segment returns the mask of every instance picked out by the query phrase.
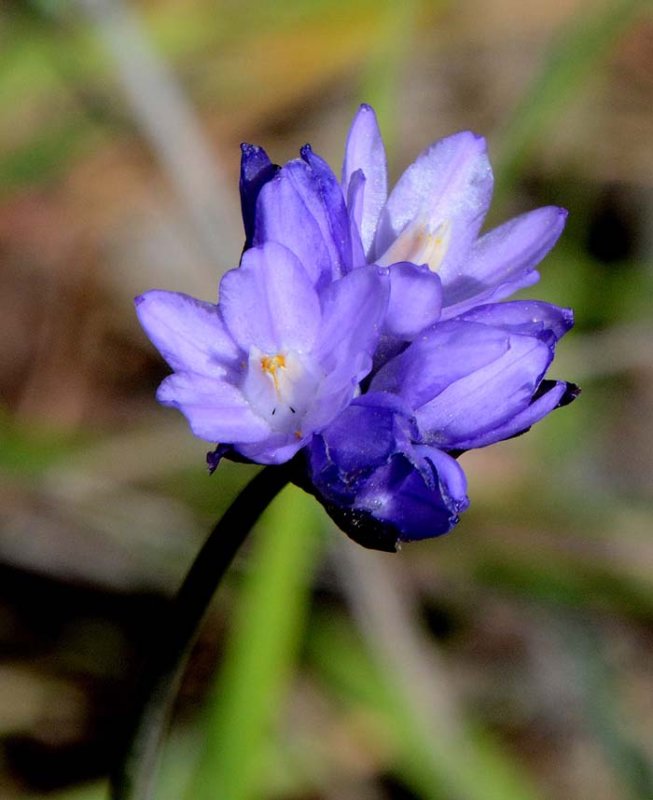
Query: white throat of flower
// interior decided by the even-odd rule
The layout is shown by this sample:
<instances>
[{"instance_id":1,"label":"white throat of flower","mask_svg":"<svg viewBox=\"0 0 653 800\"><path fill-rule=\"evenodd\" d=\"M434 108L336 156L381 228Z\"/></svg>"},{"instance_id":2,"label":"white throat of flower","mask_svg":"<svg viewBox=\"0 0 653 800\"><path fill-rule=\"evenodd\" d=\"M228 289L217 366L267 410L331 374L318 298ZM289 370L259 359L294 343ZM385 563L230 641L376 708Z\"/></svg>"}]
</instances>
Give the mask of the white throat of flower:
<instances>
[{"instance_id":1,"label":"white throat of flower","mask_svg":"<svg viewBox=\"0 0 653 800\"><path fill-rule=\"evenodd\" d=\"M418 218L408 224L384 253L375 262L380 266L389 266L395 263L405 261L417 264L427 264L431 271L437 272L447 252L450 243L451 227L448 221L443 221L435 228Z\"/></svg>"},{"instance_id":2,"label":"white throat of flower","mask_svg":"<svg viewBox=\"0 0 653 800\"><path fill-rule=\"evenodd\" d=\"M252 409L267 422L271 429L277 432L293 435L298 439L303 437L302 424L305 416L314 399L320 380L319 373L311 359L305 355L291 350L275 353L266 353L254 346L250 348L246 375L242 389Z\"/></svg>"}]
</instances>

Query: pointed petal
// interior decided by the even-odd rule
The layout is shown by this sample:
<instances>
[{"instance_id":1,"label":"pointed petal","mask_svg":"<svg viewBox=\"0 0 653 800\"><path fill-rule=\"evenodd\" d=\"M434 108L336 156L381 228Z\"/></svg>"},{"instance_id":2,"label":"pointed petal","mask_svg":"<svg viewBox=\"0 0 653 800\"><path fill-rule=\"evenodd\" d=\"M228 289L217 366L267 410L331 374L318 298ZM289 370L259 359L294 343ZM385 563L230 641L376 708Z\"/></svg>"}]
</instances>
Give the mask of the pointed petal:
<instances>
[{"instance_id":1,"label":"pointed petal","mask_svg":"<svg viewBox=\"0 0 653 800\"><path fill-rule=\"evenodd\" d=\"M391 283L390 299L385 319L385 332L392 336L408 341L439 320L442 302L442 289L439 277L423 265L419 266L406 262L393 264L389 271Z\"/></svg>"},{"instance_id":2,"label":"pointed petal","mask_svg":"<svg viewBox=\"0 0 653 800\"><path fill-rule=\"evenodd\" d=\"M567 215L566 210L556 207L544 207L522 215L494 229L477 240L468 259L464 263L450 264L440 270L444 292L444 304L449 307L448 316L459 313L470 306L507 296L506 291L511 292L533 282L533 271L557 241L564 227Z\"/></svg>"},{"instance_id":3,"label":"pointed petal","mask_svg":"<svg viewBox=\"0 0 653 800\"><path fill-rule=\"evenodd\" d=\"M386 202L387 194L387 171L385 151L375 112L369 105L363 104L359 109L352 123L347 140L342 172L342 184L344 192L348 195L353 175L360 169L365 177L364 197L361 210L360 225L362 243L366 254L370 251L381 210Z\"/></svg>"},{"instance_id":4,"label":"pointed petal","mask_svg":"<svg viewBox=\"0 0 653 800\"><path fill-rule=\"evenodd\" d=\"M323 296L323 323L318 335L314 356L325 375L318 388L315 401L305 417L304 428L319 431L333 419L355 396L360 382L372 369L372 355L378 340L389 295L389 280L386 272L374 266L358 268L330 286Z\"/></svg>"},{"instance_id":5,"label":"pointed petal","mask_svg":"<svg viewBox=\"0 0 653 800\"><path fill-rule=\"evenodd\" d=\"M356 228L352 229L342 189L329 165L319 156L313 152L309 145L305 145L300 151L302 158L311 168L314 179L324 211L323 218L328 223L328 233L323 231L325 237L331 241L337 254L337 262L340 274L345 274L354 266L364 264L365 262L360 236Z\"/></svg>"},{"instance_id":6,"label":"pointed petal","mask_svg":"<svg viewBox=\"0 0 653 800\"><path fill-rule=\"evenodd\" d=\"M270 435L270 428L261 418L253 412L239 390L231 384L219 379L190 373L176 373L164 379L157 392L157 399L164 405L179 409L186 417L194 434L210 442L247 442L258 441Z\"/></svg>"},{"instance_id":7,"label":"pointed petal","mask_svg":"<svg viewBox=\"0 0 653 800\"><path fill-rule=\"evenodd\" d=\"M240 267L225 274L220 285L220 304L226 325L233 338L246 353L254 345L265 353L274 354L290 349L308 353L312 347L321 317L319 299L311 281L302 265L291 252L279 244L269 242L262 247L252 248L244 253Z\"/></svg>"},{"instance_id":8,"label":"pointed petal","mask_svg":"<svg viewBox=\"0 0 653 800\"><path fill-rule=\"evenodd\" d=\"M574 321L572 309L559 307L542 301L527 300L502 303L494 303L477 307L461 315L457 319L503 328L507 333L534 336L538 338L552 346L566 333L573 327Z\"/></svg>"},{"instance_id":9,"label":"pointed petal","mask_svg":"<svg viewBox=\"0 0 653 800\"><path fill-rule=\"evenodd\" d=\"M501 425L477 435L462 439L457 444L457 449L462 450L483 447L518 435L525 432L534 424L554 410L570 403L581 393L578 387L573 384L562 381L542 381L537 391L535 399L519 413L513 416Z\"/></svg>"},{"instance_id":10,"label":"pointed petal","mask_svg":"<svg viewBox=\"0 0 653 800\"><path fill-rule=\"evenodd\" d=\"M418 409L442 392L451 384L497 361L509 350L509 336L499 329L477 324L453 320L435 326L420 336L402 353L387 363L375 376L370 387L370 391L385 391L398 394L414 409Z\"/></svg>"},{"instance_id":11,"label":"pointed petal","mask_svg":"<svg viewBox=\"0 0 653 800\"><path fill-rule=\"evenodd\" d=\"M240 351L226 329L217 306L180 293L154 290L135 298L136 311L140 322L150 339L173 369L218 376L240 359Z\"/></svg>"},{"instance_id":12,"label":"pointed petal","mask_svg":"<svg viewBox=\"0 0 653 800\"><path fill-rule=\"evenodd\" d=\"M393 190L381 214L372 252L374 260L385 265L399 261L411 261L415 263L428 263L431 268L445 273L460 264L467 255L480 229L491 199L493 179L484 139L470 132L461 132L437 142L426 149L404 173Z\"/></svg>"},{"instance_id":13,"label":"pointed petal","mask_svg":"<svg viewBox=\"0 0 653 800\"><path fill-rule=\"evenodd\" d=\"M451 450L461 449L460 443L506 423L529 404L542 377L553 357L551 350L546 344L533 337L515 335L509 337L510 349L501 357L452 383L432 400L416 410L417 421L426 441L440 448Z\"/></svg>"},{"instance_id":14,"label":"pointed petal","mask_svg":"<svg viewBox=\"0 0 653 800\"><path fill-rule=\"evenodd\" d=\"M352 260L351 264L352 268L361 266L367 263L366 253L361 240L361 223L363 215L363 210L364 196L366 180L362 170L357 170L353 174L349 183L347 195L347 207L349 212L349 216L352 250Z\"/></svg>"},{"instance_id":15,"label":"pointed petal","mask_svg":"<svg viewBox=\"0 0 653 800\"><path fill-rule=\"evenodd\" d=\"M325 220L319 221L315 215L323 217L324 212L316 193L316 188L308 166L303 161L295 160L285 165L274 178L265 184L259 194L256 207L256 225L253 244L259 246L271 241L285 246L299 259L314 284L327 283L335 277L334 272L337 262L333 246L324 238L329 230Z\"/></svg>"},{"instance_id":16,"label":"pointed petal","mask_svg":"<svg viewBox=\"0 0 653 800\"><path fill-rule=\"evenodd\" d=\"M275 176L280 167L273 165L263 147L242 143L241 150L240 188L241 205L246 237L245 249L252 245L255 228L255 212L258 196L263 186Z\"/></svg>"},{"instance_id":17,"label":"pointed petal","mask_svg":"<svg viewBox=\"0 0 653 800\"><path fill-rule=\"evenodd\" d=\"M467 481L466 476L458 461L446 453L436 448L422 445L415 447L415 451L418 456L430 462L434 468L440 493L445 501L448 508L457 513L464 511L469 506L469 500L467 496Z\"/></svg>"},{"instance_id":18,"label":"pointed petal","mask_svg":"<svg viewBox=\"0 0 653 800\"><path fill-rule=\"evenodd\" d=\"M319 344L316 350L316 355L327 372L339 365L354 362L362 352L370 360L378 340L390 293L390 281L387 271L372 265L358 268L329 286L322 295L322 324L319 334Z\"/></svg>"}]
</instances>

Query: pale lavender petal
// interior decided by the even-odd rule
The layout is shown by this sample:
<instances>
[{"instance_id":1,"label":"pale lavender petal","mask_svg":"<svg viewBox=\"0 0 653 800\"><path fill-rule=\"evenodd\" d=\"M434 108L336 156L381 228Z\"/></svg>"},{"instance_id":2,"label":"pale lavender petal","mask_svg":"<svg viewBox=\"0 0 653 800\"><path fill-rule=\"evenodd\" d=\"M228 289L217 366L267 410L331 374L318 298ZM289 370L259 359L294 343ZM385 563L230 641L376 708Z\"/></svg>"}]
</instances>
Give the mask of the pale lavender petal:
<instances>
[{"instance_id":1,"label":"pale lavender petal","mask_svg":"<svg viewBox=\"0 0 653 800\"><path fill-rule=\"evenodd\" d=\"M458 263L446 262L439 268L443 284L445 306L456 306L459 314L463 303L471 305L498 298L498 293L505 284L509 284L512 291L516 285L521 287L532 282L532 272L557 241L564 227L567 215L566 210L556 207L543 207L517 217L489 232L476 241L468 258Z\"/></svg>"},{"instance_id":2,"label":"pale lavender petal","mask_svg":"<svg viewBox=\"0 0 653 800\"><path fill-rule=\"evenodd\" d=\"M574 319L572 310L541 301L528 300L484 305L475 308L461 315L456 319L474 322L501 328L509 333L534 336L553 346L556 342L573 327Z\"/></svg>"},{"instance_id":3,"label":"pale lavender petal","mask_svg":"<svg viewBox=\"0 0 653 800\"><path fill-rule=\"evenodd\" d=\"M194 434L211 442L250 442L259 441L270 435L270 429L263 419L254 413L240 391L231 384L217 378L183 372L173 374L164 380L157 391L157 398L161 404L179 409L186 417Z\"/></svg>"},{"instance_id":4,"label":"pale lavender petal","mask_svg":"<svg viewBox=\"0 0 653 800\"><path fill-rule=\"evenodd\" d=\"M319 299L311 281L302 265L294 255L284 247L272 241L261 247L252 248L244 253L241 266L229 272L223 277L220 287L220 305L227 328L237 343L247 352L253 344L265 353L274 354L290 349L306 353L312 348L321 318Z\"/></svg>"},{"instance_id":5,"label":"pale lavender petal","mask_svg":"<svg viewBox=\"0 0 653 800\"><path fill-rule=\"evenodd\" d=\"M497 361L509 350L509 336L499 329L477 324L453 320L435 326L418 337L405 351L388 362L377 374L372 381L369 391L386 391L398 394L414 409L419 408L447 389L449 385Z\"/></svg>"},{"instance_id":6,"label":"pale lavender petal","mask_svg":"<svg viewBox=\"0 0 653 800\"><path fill-rule=\"evenodd\" d=\"M295 254L315 285L325 285L340 274L339 264L340 256L332 239L326 213L321 201L313 172L304 161L297 159L286 164L273 178L264 185L259 194L256 209L254 245L262 245L270 241L281 244Z\"/></svg>"},{"instance_id":7,"label":"pale lavender petal","mask_svg":"<svg viewBox=\"0 0 653 800\"><path fill-rule=\"evenodd\" d=\"M381 210L386 202L387 194L387 171L385 151L375 112L369 105L363 104L359 109L352 123L347 140L342 172L342 184L344 192L348 195L353 176L360 169L365 177L364 197L361 211L360 228L363 247L366 253L370 252Z\"/></svg>"},{"instance_id":8,"label":"pale lavender petal","mask_svg":"<svg viewBox=\"0 0 653 800\"><path fill-rule=\"evenodd\" d=\"M372 251L373 260L386 265L399 261L411 261L415 263L428 263L431 268L446 273L452 265L458 265L466 258L479 231L490 203L493 181L485 140L470 132L461 132L437 142L426 149L404 173L393 190L382 212Z\"/></svg>"},{"instance_id":9,"label":"pale lavender petal","mask_svg":"<svg viewBox=\"0 0 653 800\"><path fill-rule=\"evenodd\" d=\"M561 381L542 381L534 400L520 412L513 416L501 425L479 434L460 439L456 445L456 449L461 450L483 447L515 436L526 431L534 424L552 411L571 402L579 395L580 391L576 385Z\"/></svg>"},{"instance_id":10,"label":"pale lavender petal","mask_svg":"<svg viewBox=\"0 0 653 800\"><path fill-rule=\"evenodd\" d=\"M367 263L366 256L361 239L361 222L363 214L363 205L366 180L362 170L357 170L352 176L348 186L347 199L347 205L349 212L350 226L352 249L352 259L351 264L352 268L358 267Z\"/></svg>"},{"instance_id":11,"label":"pale lavender petal","mask_svg":"<svg viewBox=\"0 0 653 800\"><path fill-rule=\"evenodd\" d=\"M426 267L405 262L394 264L389 270L391 283L390 298L385 320L385 332L392 336L409 341L439 320L442 303L442 289L439 277Z\"/></svg>"},{"instance_id":12,"label":"pale lavender petal","mask_svg":"<svg viewBox=\"0 0 653 800\"><path fill-rule=\"evenodd\" d=\"M171 367L176 370L189 371L210 375L219 375L237 363L241 356L241 352L227 331L217 306L180 293L158 290L152 290L135 299L136 311L140 322L148 336Z\"/></svg>"},{"instance_id":13,"label":"pale lavender petal","mask_svg":"<svg viewBox=\"0 0 653 800\"><path fill-rule=\"evenodd\" d=\"M323 321L314 353L315 358L323 370L324 376L317 389L314 401L304 420L304 427L319 430L331 421L355 396L360 382L371 370L373 353L380 334L389 294L389 279L386 271L373 266L366 266L355 270L330 286L323 296Z\"/></svg>"},{"instance_id":14,"label":"pale lavender petal","mask_svg":"<svg viewBox=\"0 0 653 800\"><path fill-rule=\"evenodd\" d=\"M387 270L370 265L355 270L329 286L322 296L323 318L315 353L327 372L339 364L346 365L359 358L361 353L370 358L378 341L389 297L390 281Z\"/></svg>"},{"instance_id":15,"label":"pale lavender petal","mask_svg":"<svg viewBox=\"0 0 653 800\"><path fill-rule=\"evenodd\" d=\"M521 336L510 336L510 349L500 358L452 383L432 400L416 410L418 424L427 442L443 449L460 449L460 443L505 423L528 405L545 371L554 356L547 344L533 337Z\"/></svg>"},{"instance_id":16,"label":"pale lavender petal","mask_svg":"<svg viewBox=\"0 0 653 800\"><path fill-rule=\"evenodd\" d=\"M310 437L299 438L280 434L274 434L261 443L247 443L238 445L238 450L241 455L255 463L266 464L279 464L284 463L291 459L300 449L308 444Z\"/></svg>"},{"instance_id":17,"label":"pale lavender petal","mask_svg":"<svg viewBox=\"0 0 653 800\"><path fill-rule=\"evenodd\" d=\"M336 257L337 270L333 274L346 274L352 267L366 263L358 229L352 225L346 206L342 188L328 164L319 156L307 144L300 150L302 158L311 168L318 195L324 209L323 216L315 215L319 222L326 222L327 229L322 231L325 238L332 243Z\"/></svg>"}]
</instances>

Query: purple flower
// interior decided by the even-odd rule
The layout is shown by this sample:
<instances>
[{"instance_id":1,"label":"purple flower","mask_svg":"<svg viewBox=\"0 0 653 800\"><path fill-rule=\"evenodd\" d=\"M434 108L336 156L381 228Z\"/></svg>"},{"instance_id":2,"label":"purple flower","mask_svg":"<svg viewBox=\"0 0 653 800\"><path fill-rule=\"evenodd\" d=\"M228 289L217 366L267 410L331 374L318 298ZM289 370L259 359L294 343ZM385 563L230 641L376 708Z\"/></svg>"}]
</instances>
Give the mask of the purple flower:
<instances>
[{"instance_id":1,"label":"purple flower","mask_svg":"<svg viewBox=\"0 0 653 800\"><path fill-rule=\"evenodd\" d=\"M354 401L312 442L309 461L313 486L327 509L341 526L350 522L349 535L367 545L392 550L397 542L445 534L457 523L459 513L468 506L464 475L453 455L521 434L550 411L572 401L579 391L571 383L542 380L553 358L556 342L574 324L571 312L546 303L527 301L481 306L457 318L431 326L373 376L366 394Z\"/></svg>"},{"instance_id":2,"label":"purple flower","mask_svg":"<svg viewBox=\"0 0 653 800\"><path fill-rule=\"evenodd\" d=\"M326 426L354 397L360 380L368 374L389 296L387 271L373 266L360 269L317 289L307 267L284 246L271 242L245 252L240 267L229 272L222 278L218 306L176 293L154 290L137 298L137 313L145 331L175 372L160 385L156 396L162 404L178 408L187 418L194 433L201 438L230 445L237 454L259 463L280 463L287 460L310 441L313 434Z\"/></svg>"},{"instance_id":3,"label":"purple flower","mask_svg":"<svg viewBox=\"0 0 653 800\"><path fill-rule=\"evenodd\" d=\"M223 455L264 463L281 463L297 456L296 481L317 497L344 531L364 545L393 551L399 542L441 535L451 529L468 505L465 475L456 458L465 451L519 435L551 411L573 400L579 391L570 383L545 379L558 340L573 326L571 311L537 301L495 302L538 280L535 268L561 234L567 212L555 207L540 208L479 236L490 201L493 181L484 139L465 131L432 144L411 164L388 196L384 147L373 110L364 104L355 116L347 141L341 182L308 144L284 167L274 166L262 148L243 144L240 186L246 246L240 267L223 277L217 306L174 293L153 291L137 299L138 314L147 333L175 372L160 386L157 399L184 412L195 434L220 445L208 459L213 469Z\"/></svg>"},{"instance_id":4,"label":"purple flower","mask_svg":"<svg viewBox=\"0 0 653 800\"><path fill-rule=\"evenodd\" d=\"M440 277L442 284L442 319L451 318L479 304L503 299L519 289L532 285L540 278L535 268L553 246L562 232L566 218L566 210L555 207L543 207L519 216L479 237L479 233L489 207L493 188L493 176L484 139L468 131L457 133L428 146L407 169L388 197L386 157L375 114L371 107L362 104L354 119L348 135L342 173L342 185L350 215L359 231L367 262L388 266L397 262L425 264Z\"/></svg>"},{"instance_id":5,"label":"purple flower","mask_svg":"<svg viewBox=\"0 0 653 800\"><path fill-rule=\"evenodd\" d=\"M314 437L307 454L311 482L305 487L319 498L332 518L349 536L365 546L390 551L395 551L397 542L432 537L449 531L458 521L458 515L468 506L465 475L457 461L445 452L423 443L413 412L401 398L384 392L370 392L356 399L318 436Z\"/></svg>"}]
</instances>

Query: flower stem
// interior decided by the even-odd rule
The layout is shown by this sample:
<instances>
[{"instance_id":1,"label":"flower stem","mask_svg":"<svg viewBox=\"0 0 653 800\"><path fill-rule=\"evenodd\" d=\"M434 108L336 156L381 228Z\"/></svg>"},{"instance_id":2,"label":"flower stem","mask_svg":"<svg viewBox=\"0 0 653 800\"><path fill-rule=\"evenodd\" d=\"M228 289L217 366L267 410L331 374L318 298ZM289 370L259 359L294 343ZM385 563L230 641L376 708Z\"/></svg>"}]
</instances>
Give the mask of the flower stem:
<instances>
[{"instance_id":1,"label":"flower stem","mask_svg":"<svg viewBox=\"0 0 653 800\"><path fill-rule=\"evenodd\" d=\"M158 631L138 686L132 715L129 719L120 761L111 776L111 800L148 800L152 797L161 748L173 700L177 691L190 650L215 591L241 545L263 511L290 479L290 466L275 466L262 469L240 493L215 526L193 563L171 606L170 612Z\"/></svg>"}]
</instances>

